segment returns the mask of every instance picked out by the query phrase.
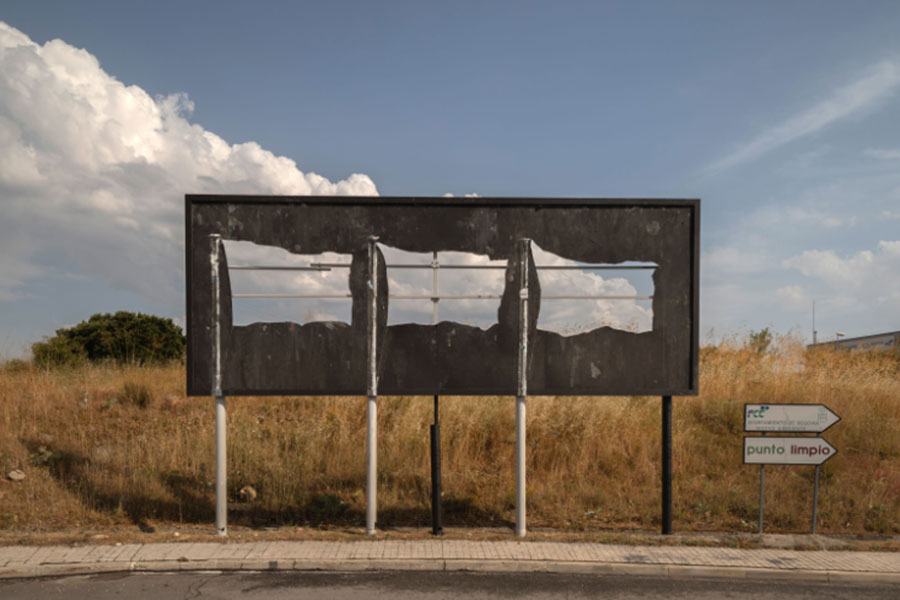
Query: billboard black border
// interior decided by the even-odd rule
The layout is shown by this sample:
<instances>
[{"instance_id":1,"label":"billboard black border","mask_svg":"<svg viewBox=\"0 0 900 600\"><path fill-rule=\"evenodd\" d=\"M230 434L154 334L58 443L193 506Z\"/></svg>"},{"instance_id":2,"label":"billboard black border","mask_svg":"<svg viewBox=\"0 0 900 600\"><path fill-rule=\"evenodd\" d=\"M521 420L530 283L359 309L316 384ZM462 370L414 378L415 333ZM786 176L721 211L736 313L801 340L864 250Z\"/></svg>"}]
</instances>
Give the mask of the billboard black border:
<instances>
[{"instance_id":1,"label":"billboard black border","mask_svg":"<svg viewBox=\"0 0 900 600\"><path fill-rule=\"evenodd\" d=\"M185 197L185 259L186 287L185 294L186 318L185 334L191 319L192 289L191 252L192 243L191 206L197 204L255 203L273 205L379 205L402 206L452 206L586 208L590 207L631 208L649 207L658 208L688 208L691 212L690 252L692 257L690 290L692 295L692 317L693 323L689 353L690 366L689 387L685 389L647 390L645 396L697 396L699 392L699 309L700 301L699 288L700 266L700 198L637 198L545 197L481 197L383 196L332 196L225 194L203 194L187 193ZM310 394L286 394L273 392L251 394L255 396L281 396L286 395L312 397L324 395L320 393ZM193 367L190 352L186 352L186 380L190 383ZM616 394L604 394L597 397L620 395ZM467 395L480 395L477 390ZM483 394L497 395L486 390Z\"/></svg>"}]
</instances>

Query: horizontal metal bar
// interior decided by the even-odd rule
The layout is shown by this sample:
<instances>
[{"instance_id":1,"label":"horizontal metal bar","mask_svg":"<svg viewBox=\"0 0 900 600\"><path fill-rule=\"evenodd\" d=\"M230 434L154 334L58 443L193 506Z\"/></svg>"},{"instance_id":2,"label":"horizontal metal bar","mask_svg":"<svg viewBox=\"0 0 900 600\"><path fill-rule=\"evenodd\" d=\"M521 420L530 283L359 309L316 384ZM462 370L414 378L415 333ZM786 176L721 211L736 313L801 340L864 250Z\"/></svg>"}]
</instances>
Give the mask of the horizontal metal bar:
<instances>
[{"instance_id":1,"label":"horizontal metal bar","mask_svg":"<svg viewBox=\"0 0 900 600\"><path fill-rule=\"evenodd\" d=\"M232 294L232 298L257 298L280 299L347 299L352 298L352 294L312 294L250 293L248 294ZM473 295L389 295L389 299L402 300L492 300L502 299L502 295L492 294L477 294ZM553 295L542 295L541 300L652 300L654 296L609 296Z\"/></svg>"},{"instance_id":2,"label":"horizontal metal bar","mask_svg":"<svg viewBox=\"0 0 900 600\"><path fill-rule=\"evenodd\" d=\"M658 265L637 265L633 266L617 265L537 265L535 269L542 270L632 270L657 269Z\"/></svg>"},{"instance_id":3,"label":"horizontal metal bar","mask_svg":"<svg viewBox=\"0 0 900 600\"><path fill-rule=\"evenodd\" d=\"M266 293L250 293L246 294L232 294L232 298L258 298L281 299L348 299L352 298L352 294L310 294Z\"/></svg>"},{"instance_id":4,"label":"horizontal metal bar","mask_svg":"<svg viewBox=\"0 0 900 600\"><path fill-rule=\"evenodd\" d=\"M507 266L503 265L448 265L414 264L387 264L385 268L408 269L482 269L505 270Z\"/></svg>"},{"instance_id":5,"label":"horizontal metal bar","mask_svg":"<svg viewBox=\"0 0 900 600\"><path fill-rule=\"evenodd\" d=\"M542 270L628 270L657 269L658 265L637 265L633 266L613 265L586 264L584 265L537 265L535 269ZM409 269L485 269L505 270L508 266L504 265L445 265L441 264L435 265L429 264L386 264L386 268ZM351 265L347 263L310 263L312 267L335 268L349 268Z\"/></svg>"},{"instance_id":6,"label":"horizontal metal bar","mask_svg":"<svg viewBox=\"0 0 900 600\"><path fill-rule=\"evenodd\" d=\"M279 266L257 265L229 265L229 270L264 270L287 271L332 271L330 267L314 265L306 266Z\"/></svg>"},{"instance_id":7,"label":"horizontal metal bar","mask_svg":"<svg viewBox=\"0 0 900 600\"><path fill-rule=\"evenodd\" d=\"M440 295L436 296L426 295L390 295L389 299L414 300L425 300L448 299L454 300L483 299L502 299L502 295L492 294L479 294L475 295ZM653 296L614 296L598 295L594 296L572 295L540 295L541 300L652 300Z\"/></svg>"},{"instance_id":8,"label":"horizontal metal bar","mask_svg":"<svg viewBox=\"0 0 900 600\"><path fill-rule=\"evenodd\" d=\"M500 299L503 297L495 294L476 294L472 295L439 295L435 296L429 295L389 295L389 299L406 300L441 300L445 299L454 300L467 300L472 299L479 300Z\"/></svg>"},{"instance_id":9,"label":"horizontal metal bar","mask_svg":"<svg viewBox=\"0 0 900 600\"><path fill-rule=\"evenodd\" d=\"M586 296L552 295L540 295L541 300L610 300L653 300L653 295L641 296Z\"/></svg>"}]
</instances>

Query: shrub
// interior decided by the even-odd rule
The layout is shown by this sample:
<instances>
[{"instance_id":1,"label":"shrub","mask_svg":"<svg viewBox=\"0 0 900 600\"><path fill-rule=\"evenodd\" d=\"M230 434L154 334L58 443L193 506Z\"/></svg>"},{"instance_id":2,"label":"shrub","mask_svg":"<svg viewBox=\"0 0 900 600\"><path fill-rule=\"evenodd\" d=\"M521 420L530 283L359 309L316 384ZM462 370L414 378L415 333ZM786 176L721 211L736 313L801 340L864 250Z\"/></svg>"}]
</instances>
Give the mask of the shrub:
<instances>
[{"instance_id":1,"label":"shrub","mask_svg":"<svg viewBox=\"0 0 900 600\"><path fill-rule=\"evenodd\" d=\"M83 347L75 341L64 335L59 334L66 330L59 330L56 336L32 345L33 363L41 367L74 367L79 366L86 362L87 357Z\"/></svg>"},{"instance_id":2,"label":"shrub","mask_svg":"<svg viewBox=\"0 0 900 600\"><path fill-rule=\"evenodd\" d=\"M20 359L12 359L3 363L2 367L4 371L12 373L18 373L26 371L30 369L32 365L28 362Z\"/></svg>"},{"instance_id":3,"label":"shrub","mask_svg":"<svg viewBox=\"0 0 900 600\"><path fill-rule=\"evenodd\" d=\"M752 330L748 335L747 346L754 350L759 354L766 354L771 348L773 341L773 336L768 327L757 332Z\"/></svg>"},{"instance_id":4,"label":"shrub","mask_svg":"<svg viewBox=\"0 0 900 600\"><path fill-rule=\"evenodd\" d=\"M185 341L181 329L170 319L123 311L112 314L97 314L73 327L58 329L55 336L33 345L32 350L35 364L44 367L77 365L87 360L92 362L110 360L120 363L145 364L179 359L184 355Z\"/></svg>"}]
</instances>

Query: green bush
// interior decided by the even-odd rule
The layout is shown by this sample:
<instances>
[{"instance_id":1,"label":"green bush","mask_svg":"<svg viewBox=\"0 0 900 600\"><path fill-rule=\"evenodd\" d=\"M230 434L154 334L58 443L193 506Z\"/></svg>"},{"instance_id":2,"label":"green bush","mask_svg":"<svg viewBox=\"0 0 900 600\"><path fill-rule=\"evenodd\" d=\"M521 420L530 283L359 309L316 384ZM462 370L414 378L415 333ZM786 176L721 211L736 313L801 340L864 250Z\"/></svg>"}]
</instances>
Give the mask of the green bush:
<instances>
[{"instance_id":1,"label":"green bush","mask_svg":"<svg viewBox=\"0 0 900 600\"><path fill-rule=\"evenodd\" d=\"M768 327L758 331L751 331L748 336L747 343L748 346L759 354L766 354L771 348L774 340L771 332Z\"/></svg>"},{"instance_id":2,"label":"green bush","mask_svg":"<svg viewBox=\"0 0 900 600\"><path fill-rule=\"evenodd\" d=\"M82 365L88 360L83 347L68 337L62 334L65 330L58 330L57 335L42 342L38 342L32 345L33 363L38 366L45 367L76 367Z\"/></svg>"},{"instance_id":3,"label":"green bush","mask_svg":"<svg viewBox=\"0 0 900 600\"><path fill-rule=\"evenodd\" d=\"M182 359L185 348L185 340L181 329L170 319L123 311L112 314L95 314L88 319L70 328L59 329L54 337L35 343L32 347L34 363L42 367L75 366L86 361L96 362L109 360L119 363L141 364Z\"/></svg>"}]
</instances>

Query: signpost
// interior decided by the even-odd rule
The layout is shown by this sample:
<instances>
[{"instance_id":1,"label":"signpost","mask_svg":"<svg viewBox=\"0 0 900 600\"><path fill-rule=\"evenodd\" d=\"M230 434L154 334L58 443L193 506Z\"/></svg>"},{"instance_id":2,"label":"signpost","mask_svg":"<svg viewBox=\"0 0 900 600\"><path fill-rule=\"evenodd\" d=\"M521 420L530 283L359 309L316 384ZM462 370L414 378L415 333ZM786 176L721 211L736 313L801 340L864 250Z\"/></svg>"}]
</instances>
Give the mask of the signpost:
<instances>
[{"instance_id":1,"label":"signpost","mask_svg":"<svg viewBox=\"0 0 900 600\"><path fill-rule=\"evenodd\" d=\"M744 417L744 432L751 432L822 433L841 420L839 416L822 404L745 404Z\"/></svg>"},{"instance_id":2,"label":"signpost","mask_svg":"<svg viewBox=\"0 0 900 600\"><path fill-rule=\"evenodd\" d=\"M820 436L784 437L766 437L768 432L783 433L811 433L820 434L842 419L838 415L822 404L744 404L744 432L761 432L763 436L745 436L743 442L743 464L760 464L759 523L759 533L763 534L763 517L765 478L765 465L815 465L812 524L812 533L816 534L819 478L819 466L837 453L837 449Z\"/></svg>"},{"instance_id":3,"label":"signpost","mask_svg":"<svg viewBox=\"0 0 900 600\"><path fill-rule=\"evenodd\" d=\"M807 465L818 466L837 454L837 449L821 437L744 437L744 464Z\"/></svg>"}]
</instances>

